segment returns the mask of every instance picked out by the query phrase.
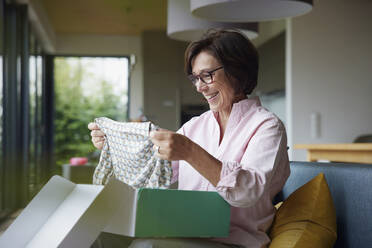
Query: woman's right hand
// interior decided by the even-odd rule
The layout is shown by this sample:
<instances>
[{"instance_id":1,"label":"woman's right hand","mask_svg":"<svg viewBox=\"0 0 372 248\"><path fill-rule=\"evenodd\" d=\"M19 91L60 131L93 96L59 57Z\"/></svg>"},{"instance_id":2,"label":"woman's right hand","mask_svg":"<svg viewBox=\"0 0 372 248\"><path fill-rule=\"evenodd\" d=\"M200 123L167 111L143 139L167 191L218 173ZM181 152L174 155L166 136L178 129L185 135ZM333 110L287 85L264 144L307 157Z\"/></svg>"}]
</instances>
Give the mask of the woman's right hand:
<instances>
[{"instance_id":1,"label":"woman's right hand","mask_svg":"<svg viewBox=\"0 0 372 248\"><path fill-rule=\"evenodd\" d=\"M105 139L105 135L100 129L96 123L91 122L91 123L88 124L88 129L92 130L90 134L92 138L91 139L93 144L96 148L101 150L103 147L103 146Z\"/></svg>"}]
</instances>

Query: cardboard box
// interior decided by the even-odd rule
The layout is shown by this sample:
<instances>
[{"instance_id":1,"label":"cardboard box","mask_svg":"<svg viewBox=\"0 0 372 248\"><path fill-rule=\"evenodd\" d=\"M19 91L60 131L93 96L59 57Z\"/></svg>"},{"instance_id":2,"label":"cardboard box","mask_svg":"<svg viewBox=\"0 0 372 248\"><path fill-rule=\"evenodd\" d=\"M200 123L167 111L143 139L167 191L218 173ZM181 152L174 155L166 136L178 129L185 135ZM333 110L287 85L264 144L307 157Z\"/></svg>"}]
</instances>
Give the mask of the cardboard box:
<instances>
[{"instance_id":1,"label":"cardboard box","mask_svg":"<svg viewBox=\"0 0 372 248\"><path fill-rule=\"evenodd\" d=\"M75 184L59 176L54 176L50 180L34 198L6 231L0 237L0 247L33 247L37 248L46 247L89 247L102 231L133 237L228 237L230 221L230 206L215 192L170 190L154 189L135 189L116 179L111 180L106 186Z\"/></svg>"}]
</instances>

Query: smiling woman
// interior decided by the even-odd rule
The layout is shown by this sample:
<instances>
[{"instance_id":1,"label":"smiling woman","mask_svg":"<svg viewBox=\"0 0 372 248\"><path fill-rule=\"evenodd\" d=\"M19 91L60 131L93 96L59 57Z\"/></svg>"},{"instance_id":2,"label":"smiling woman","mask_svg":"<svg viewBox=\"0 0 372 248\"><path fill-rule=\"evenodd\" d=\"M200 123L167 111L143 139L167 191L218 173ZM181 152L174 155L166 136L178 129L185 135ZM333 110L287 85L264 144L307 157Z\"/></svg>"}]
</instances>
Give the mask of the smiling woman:
<instances>
[{"instance_id":1,"label":"smiling woman","mask_svg":"<svg viewBox=\"0 0 372 248\"><path fill-rule=\"evenodd\" d=\"M272 113L262 107L257 97L250 98L246 97L256 87L258 70L258 55L257 51L248 39L239 32L231 30L215 30L207 33L201 40L191 43L185 52L185 70L191 82L208 102L210 110L186 122L177 132L161 129L149 133L156 150L155 154L160 158L172 161L173 175L173 182L178 181L178 189L183 190L206 191L214 191L219 193L231 207L230 235L226 238L208 239L199 242L191 239L173 240L135 240L130 247L143 247L144 243L159 247L265 247L270 241L267 232L273 220L275 213L275 209L272 203L274 196L280 191L289 175L289 166L286 133L283 123ZM92 136L93 143L97 148L101 148L102 142L96 142L104 137L102 132L89 124L90 129L94 130ZM101 241L106 238L102 234Z\"/></svg>"}]
</instances>

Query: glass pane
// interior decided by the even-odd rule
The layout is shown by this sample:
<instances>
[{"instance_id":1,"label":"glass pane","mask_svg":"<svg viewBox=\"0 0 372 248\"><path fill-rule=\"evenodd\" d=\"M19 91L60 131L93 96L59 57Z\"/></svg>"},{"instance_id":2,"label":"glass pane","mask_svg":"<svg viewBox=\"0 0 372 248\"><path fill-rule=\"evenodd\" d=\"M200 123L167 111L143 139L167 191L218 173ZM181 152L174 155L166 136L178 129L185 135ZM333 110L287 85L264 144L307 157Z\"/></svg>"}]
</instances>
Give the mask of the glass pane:
<instances>
[{"instance_id":1,"label":"glass pane","mask_svg":"<svg viewBox=\"0 0 372 248\"><path fill-rule=\"evenodd\" d=\"M3 188L3 182L2 177L4 174L2 170L3 169L2 160L2 151L3 153L2 146L2 140L3 120L2 122L3 114L3 105L2 107L3 101L3 37L3 26L4 22L3 17L3 2L4 1L0 0L0 186L1 184L0 193L0 218L1 216L1 212L3 209L3 203L2 205L3 196L2 192Z\"/></svg>"},{"instance_id":2,"label":"glass pane","mask_svg":"<svg viewBox=\"0 0 372 248\"><path fill-rule=\"evenodd\" d=\"M69 163L70 158L75 157L87 157L90 163L95 164L98 162L98 155L90 140L89 130L87 128L88 123L94 121L94 118L103 116L120 121L127 121L128 97L128 58L124 57L120 58L100 57L56 57L55 62L55 152L57 166Z\"/></svg>"},{"instance_id":3,"label":"glass pane","mask_svg":"<svg viewBox=\"0 0 372 248\"><path fill-rule=\"evenodd\" d=\"M37 112L36 105L37 94L36 90L37 74L37 64L36 60L37 56L36 49L36 43L34 35L31 32L30 37L30 43L29 47L30 51L29 64L29 76L30 98L30 127L29 132L30 136L29 153L29 190L31 197L37 190L36 164L36 152L37 142L36 137L37 137L36 133L37 121L36 117Z\"/></svg>"},{"instance_id":4,"label":"glass pane","mask_svg":"<svg viewBox=\"0 0 372 248\"><path fill-rule=\"evenodd\" d=\"M41 179L42 173L41 165L40 161L41 159L41 141L42 115L41 111L42 89L42 62L41 49L33 33L30 32L29 51L30 55L29 60L29 87L30 97L29 102L30 106L29 143L29 167L28 184L29 196L32 197L38 192L40 188L42 183Z\"/></svg>"}]
</instances>

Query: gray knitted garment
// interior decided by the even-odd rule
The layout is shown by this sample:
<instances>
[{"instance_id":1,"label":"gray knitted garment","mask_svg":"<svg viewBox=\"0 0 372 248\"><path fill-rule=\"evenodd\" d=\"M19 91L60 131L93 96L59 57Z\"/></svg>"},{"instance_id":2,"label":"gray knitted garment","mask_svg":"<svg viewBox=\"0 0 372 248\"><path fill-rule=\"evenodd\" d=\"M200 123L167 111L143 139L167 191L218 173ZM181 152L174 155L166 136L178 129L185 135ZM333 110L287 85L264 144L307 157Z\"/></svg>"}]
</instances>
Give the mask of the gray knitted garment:
<instances>
[{"instance_id":1,"label":"gray knitted garment","mask_svg":"<svg viewBox=\"0 0 372 248\"><path fill-rule=\"evenodd\" d=\"M106 137L100 158L99 163L96 168L93 177L93 184L97 184L101 185L107 183L112 176L135 188L168 188L171 182L172 172L170 161L161 159L155 156L155 152L153 148L153 144L149 137L150 130L155 130L156 126L150 122L144 122L140 123L134 122L120 122L114 121L105 117L95 118L95 121Z\"/></svg>"}]
</instances>

